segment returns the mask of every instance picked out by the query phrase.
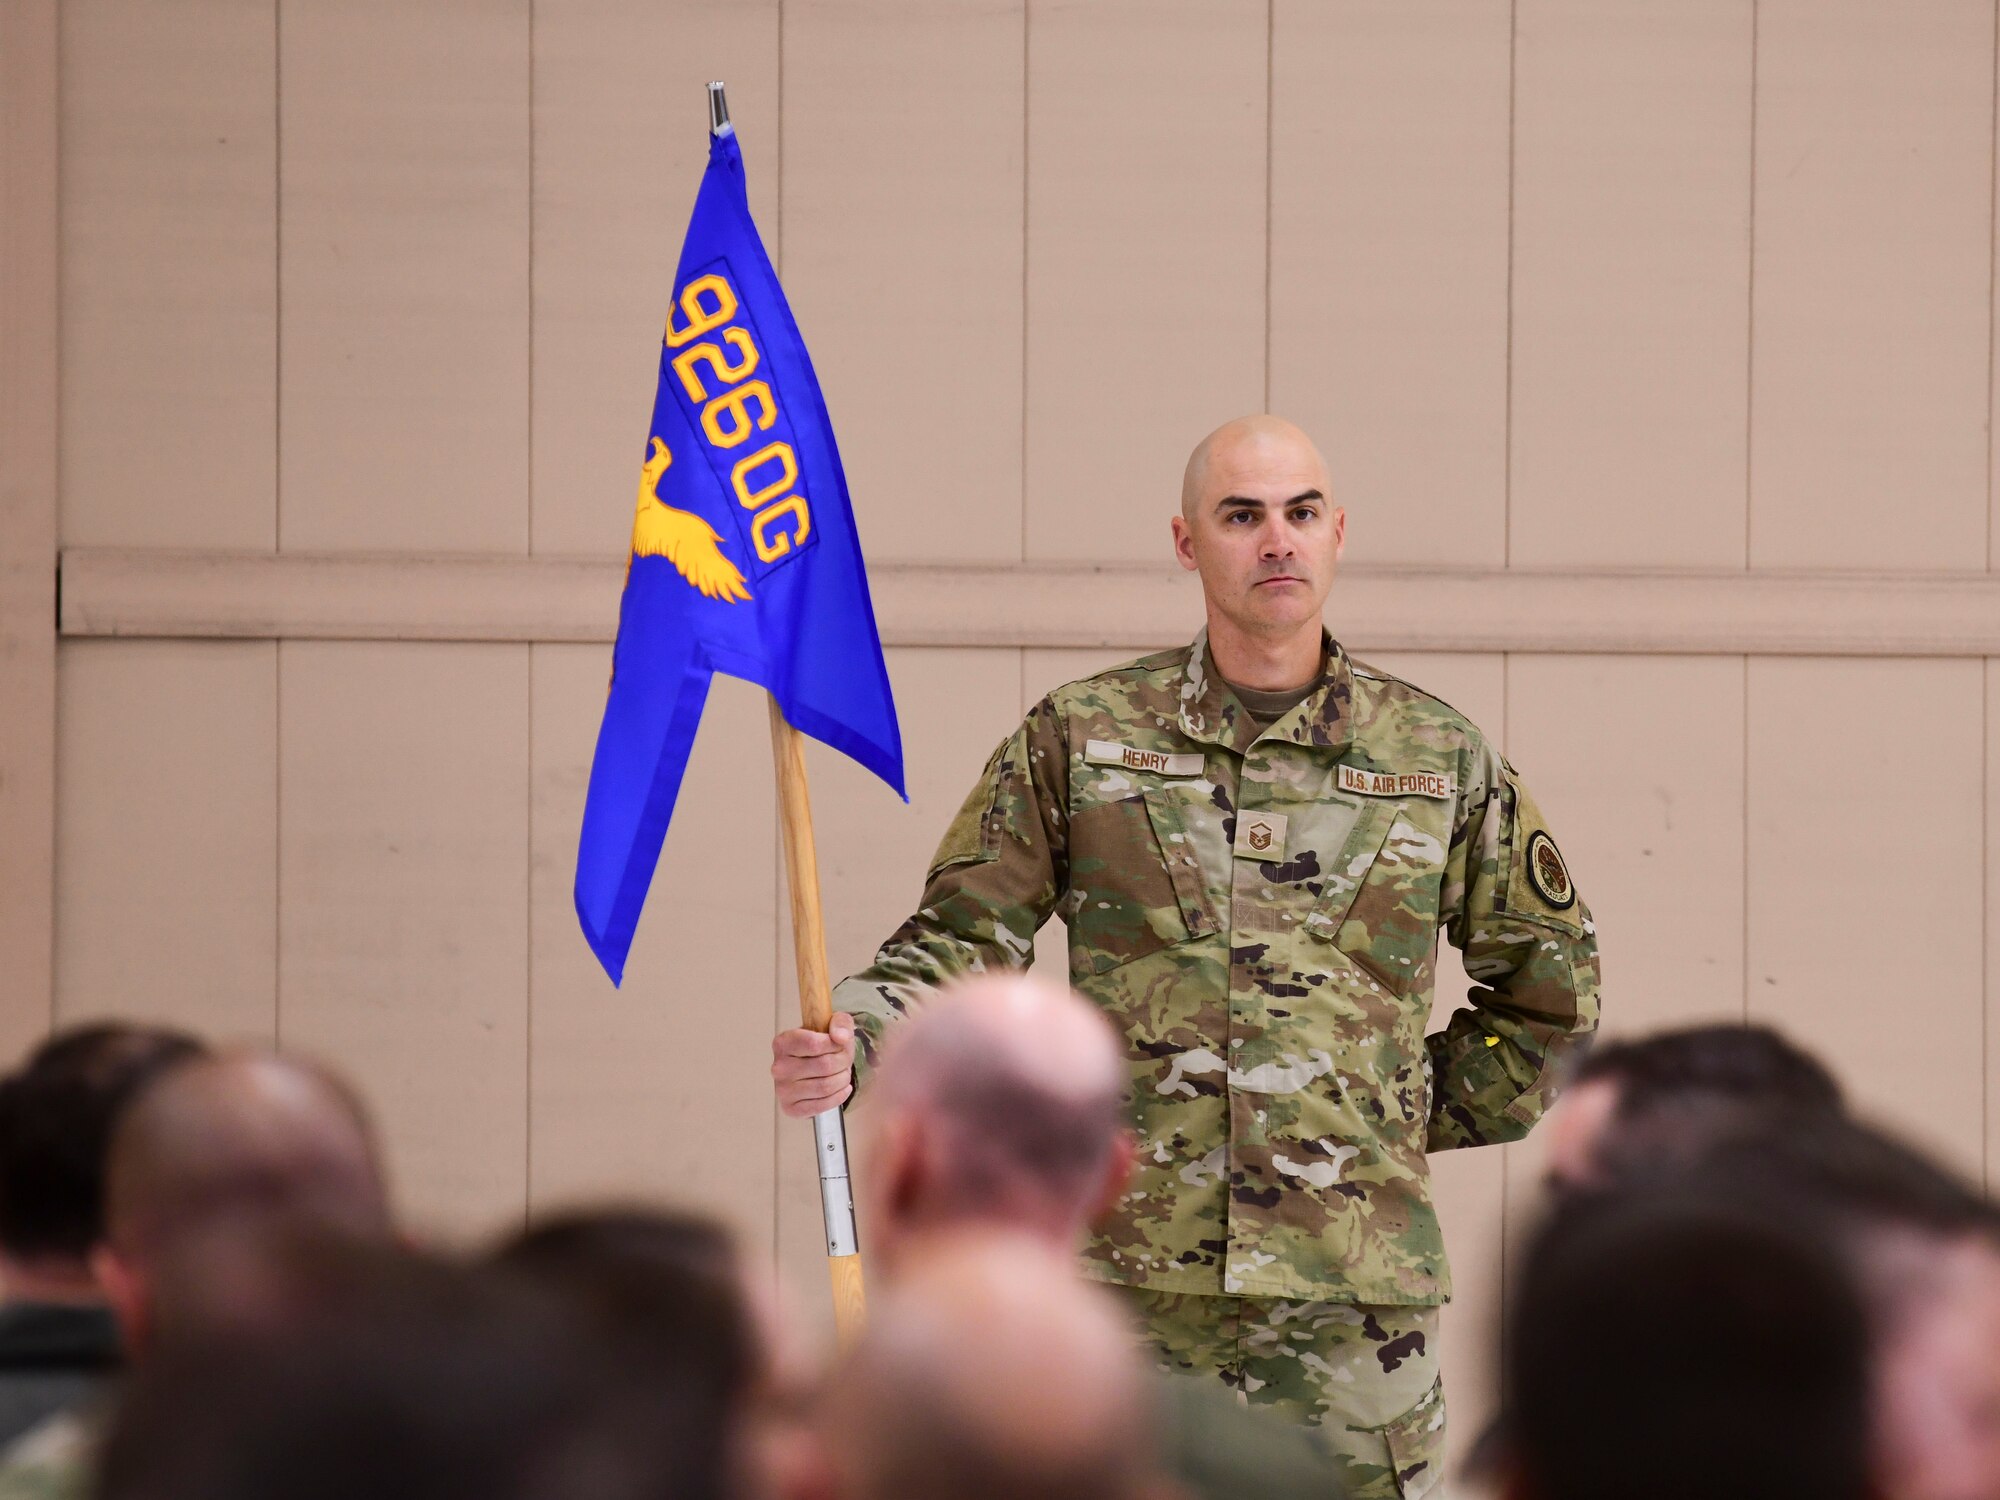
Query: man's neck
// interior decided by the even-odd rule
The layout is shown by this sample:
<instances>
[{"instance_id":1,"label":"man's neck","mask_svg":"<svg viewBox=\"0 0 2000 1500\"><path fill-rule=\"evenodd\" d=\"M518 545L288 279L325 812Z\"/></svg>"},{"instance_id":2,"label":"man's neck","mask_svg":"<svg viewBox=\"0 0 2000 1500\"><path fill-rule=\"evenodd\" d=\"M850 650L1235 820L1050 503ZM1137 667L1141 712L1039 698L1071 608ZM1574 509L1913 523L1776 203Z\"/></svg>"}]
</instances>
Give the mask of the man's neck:
<instances>
[{"instance_id":1,"label":"man's neck","mask_svg":"<svg viewBox=\"0 0 2000 1500\"><path fill-rule=\"evenodd\" d=\"M19 1258L0 1254L0 1288L7 1301L90 1304L104 1301L102 1291L86 1263L62 1257Z\"/></svg>"},{"instance_id":2,"label":"man's neck","mask_svg":"<svg viewBox=\"0 0 2000 1500\"><path fill-rule=\"evenodd\" d=\"M1318 621L1282 637L1247 634L1216 612L1209 611L1208 647L1219 675L1230 684L1262 692L1286 692L1306 685L1320 674L1323 664L1323 631Z\"/></svg>"}]
</instances>

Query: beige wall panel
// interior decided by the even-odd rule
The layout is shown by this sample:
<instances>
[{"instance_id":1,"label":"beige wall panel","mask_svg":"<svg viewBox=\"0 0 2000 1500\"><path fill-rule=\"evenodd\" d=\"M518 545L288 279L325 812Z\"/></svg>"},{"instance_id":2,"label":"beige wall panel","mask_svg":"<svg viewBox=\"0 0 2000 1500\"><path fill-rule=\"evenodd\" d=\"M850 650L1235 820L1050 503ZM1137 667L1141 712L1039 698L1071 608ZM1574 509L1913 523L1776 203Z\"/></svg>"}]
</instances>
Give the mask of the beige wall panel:
<instances>
[{"instance_id":1,"label":"beige wall panel","mask_svg":"<svg viewBox=\"0 0 2000 1500\"><path fill-rule=\"evenodd\" d=\"M286 0L280 17L281 267L280 545L288 549L523 551L528 539L529 0L405 3L401 0Z\"/></svg>"},{"instance_id":2,"label":"beige wall panel","mask_svg":"<svg viewBox=\"0 0 2000 1500\"><path fill-rule=\"evenodd\" d=\"M947 825L976 783L992 747L1019 721L1020 652L1013 650L893 649L886 653L902 726L910 804L906 807L878 779L814 741L807 746L830 970L835 982L869 963L878 946L915 910L932 855ZM779 1118L777 1131L778 1253L781 1274L814 1326L830 1327L831 1313L811 1130L808 1122ZM779 920L777 1028L800 1024L788 913ZM857 1150L853 1170L866 1171L866 1153ZM864 1258L868 1244L866 1223L860 1227ZM858 1148L866 1119L855 1120Z\"/></svg>"},{"instance_id":3,"label":"beige wall panel","mask_svg":"<svg viewBox=\"0 0 2000 1500\"><path fill-rule=\"evenodd\" d=\"M1547 818L1592 911L1602 948L1604 1025L1608 1034L1628 1036L1671 1026L1744 1020L1745 666L1740 657L1513 655L1508 670L1508 755ZM1541 1129L1508 1148L1508 1245L1521 1250L1546 1205L1542 1184L1549 1135Z\"/></svg>"},{"instance_id":4,"label":"beige wall panel","mask_svg":"<svg viewBox=\"0 0 2000 1500\"><path fill-rule=\"evenodd\" d=\"M1508 1148L1446 1151L1430 1157L1434 1195L1443 1225L1454 1281L1454 1298L1444 1312L1440 1329L1442 1369L1451 1409L1453 1471L1497 1408L1495 1356L1504 1303L1503 1252ZM1449 703L1498 743L1506 725L1509 687L1507 662L1498 655L1383 653L1363 657L1372 665L1402 678ZM1431 1030L1441 1029L1450 1013L1462 1005L1471 988L1458 951L1447 942L1439 942Z\"/></svg>"},{"instance_id":5,"label":"beige wall panel","mask_svg":"<svg viewBox=\"0 0 2000 1500\"><path fill-rule=\"evenodd\" d=\"M1273 23L1269 406L1311 431L1328 457L1337 498L1350 509L1350 556L1366 560L1499 565L1505 557L1508 169L1510 6L1503 0L1373 0L1333 6L1316 0L1276 0Z\"/></svg>"},{"instance_id":6,"label":"beige wall panel","mask_svg":"<svg viewBox=\"0 0 2000 1500\"><path fill-rule=\"evenodd\" d=\"M784 274L788 294L811 349L838 435L857 518L871 558L995 560L1020 556L1022 533L1023 0L795 0L785 8Z\"/></svg>"},{"instance_id":7,"label":"beige wall panel","mask_svg":"<svg viewBox=\"0 0 2000 1500\"><path fill-rule=\"evenodd\" d=\"M1545 814L1595 919L1604 956L1607 1032L1628 1034L1710 1021L1740 1022L1744 1016L1744 663L1728 657L1513 656L1509 668L1509 757Z\"/></svg>"},{"instance_id":8,"label":"beige wall panel","mask_svg":"<svg viewBox=\"0 0 2000 1500\"><path fill-rule=\"evenodd\" d=\"M1512 449L1509 558L1515 565L1743 566L1745 538L1753 0L1695 0L1664 7L1633 0L1522 0L1517 13L1513 230Z\"/></svg>"},{"instance_id":9,"label":"beige wall panel","mask_svg":"<svg viewBox=\"0 0 2000 1500\"><path fill-rule=\"evenodd\" d=\"M56 0L18 0L0 7L0 950L9 956L0 970L0 1055L10 1056L47 1029L52 1012L57 695L54 557L58 530L58 113L60 16Z\"/></svg>"},{"instance_id":10,"label":"beige wall panel","mask_svg":"<svg viewBox=\"0 0 2000 1500\"><path fill-rule=\"evenodd\" d=\"M269 549L274 546L277 421L276 7L271 0L209 0L166 6L138 0L74 0L63 6L62 534L66 544Z\"/></svg>"},{"instance_id":11,"label":"beige wall panel","mask_svg":"<svg viewBox=\"0 0 2000 1500\"><path fill-rule=\"evenodd\" d=\"M1757 567L1979 567L1987 548L1994 7L1986 0L1937 0L1917 13L1895 0L1763 0L1758 9L1750 562Z\"/></svg>"},{"instance_id":12,"label":"beige wall panel","mask_svg":"<svg viewBox=\"0 0 2000 1500\"><path fill-rule=\"evenodd\" d=\"M752 214L776 254L778 0L536 0L533 8L533 328L531 540L534 552L623 556L630 535L632 503L657 376L663 323L681 243L707 157L706 81L724 79L745 154Z\"/></svg>"},{"instance_id":13,"label":"beige wall panel","mask_svg":"<svg viewBox=\"0 0 2000 1500\"><path fill-rule=\"evenodd\" d=\"M529 746L527 646L306 642L280 646L280 1041L286 1048L326 1058L353 1078L379 1114L400 1199L420 1232L485 1232L520 1219L526 1204Z\"/></svg>"},{"instance_id":14,"label":"beige wall panel","mask_svg":"<svg viewBox=\"0 0 2000 1500\"><path fill-rule=\"evenodd\" d=\"M1977 1173L1983 1149L1983 830L1979 816L1986 780L1982 665L1976 662L1872 662L1751 660L1748 699L1748 1004L1750 1019L1779 1027L1833 1065L1857 1107Z\"/></svg>"},{"instance_id":15,"label":"beige wall panel","mask_svg":"<svg viewBox=\"0 0 2000 1500\"><path fill-rule=\"evenodd\" d=\"M776 874L771 856L775 825L764 692L734 679L716 677L622 988L614 989L584 942L572 904L576 848L611 658L599 647L546 645L533 647L533 914L531 970L530 1203L536 1213L579 1201L640 1197L696 1207L726 1217L760 1261L770 1250L773 1211L772 1118L767 1074L777 938Z\"/></svg>"},{"instance_id":16,"label":"beige wall panel","mask_svg":"<svg viewBox=\"0 0 2000 1500\"><path fill-rule=\"evenodd\" d=\"M1267 7L1263 0L1101 0L1096 5L1036 6L1028 25L1028 140L1026 501L1025 557L1164 561L1185 458L1203 433L1264 403L1266 308Z\"/></svg>"},{"instance_id":17,"label":"beige wall panel","mask_svg":"<svg viewBox=\"0 0 2000 1500\"><path fill-rule=\"evenodd\" d=\"M269 642L147 642L75 641L61 648L57 871L57 1018L60 1023L115 1016L172 1022L213 1038L271 1041L275 1033L277 898L277 645Z\"/></svg>"},{"instance_id":18,"label":"beige wall panel","mask_svg":"<svg viewBox=\"0 0 2000 1500\"><path fill-rule=\"evenodd\" d=\"M2000 940L2000 883L1993 879L1992 869L2000 848L2000 727L1994 720L2000 713L2000 661L1988 660L1983 663L1986 725L1985 854L1987 873L1984 885L1986 895L1985 1064L1984 1078L1986 1138L1984 1144L1984 1178L1989 1193L2000 1187L2000 1083L2000 992L2000 966L1994 963L1994 947Z\"/></svg>"}]
</instances>

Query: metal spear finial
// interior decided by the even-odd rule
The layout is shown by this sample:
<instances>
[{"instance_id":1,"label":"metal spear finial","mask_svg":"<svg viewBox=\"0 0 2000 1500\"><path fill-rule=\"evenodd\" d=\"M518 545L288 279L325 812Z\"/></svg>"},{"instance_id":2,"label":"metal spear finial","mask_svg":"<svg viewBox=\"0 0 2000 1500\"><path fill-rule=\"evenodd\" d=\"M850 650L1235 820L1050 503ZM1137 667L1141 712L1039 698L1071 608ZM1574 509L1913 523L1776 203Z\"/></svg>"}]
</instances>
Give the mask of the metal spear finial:
<instances>
[{"instance_id":1,"label":"metal spear finial","mask_svg":"<svg viewBox=\"0 0 2000 1500\"><path fill-rule=\"evenodd\" d=\"M711 134L717 138L733 134L733 125L730 120L726 99L724 82L712 81L707 84Z\"/></svg>"}]
</instances>

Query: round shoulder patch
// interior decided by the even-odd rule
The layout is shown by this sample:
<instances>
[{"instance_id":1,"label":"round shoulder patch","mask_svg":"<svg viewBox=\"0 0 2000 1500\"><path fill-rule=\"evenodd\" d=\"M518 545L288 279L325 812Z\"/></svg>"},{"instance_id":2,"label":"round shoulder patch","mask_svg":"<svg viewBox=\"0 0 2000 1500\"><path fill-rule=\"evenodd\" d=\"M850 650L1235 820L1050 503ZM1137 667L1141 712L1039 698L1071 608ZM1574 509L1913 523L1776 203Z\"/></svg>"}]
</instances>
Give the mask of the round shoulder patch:
<instances>
[{"instance_id":1,"label":"round shoulder patch","mask_svg":"<svg viewBox=\"0 0 2000 1500\"><path fill-rule=\"evenodd\" d=\"M1575 904L1576 895L1572 881L1563 859L1550 836L1544 831L1537 830L1531 837L1527 847L1528 874L1536 893L1553 909L1559 911L1567 910Z\"/></svg>"}]
</instances>

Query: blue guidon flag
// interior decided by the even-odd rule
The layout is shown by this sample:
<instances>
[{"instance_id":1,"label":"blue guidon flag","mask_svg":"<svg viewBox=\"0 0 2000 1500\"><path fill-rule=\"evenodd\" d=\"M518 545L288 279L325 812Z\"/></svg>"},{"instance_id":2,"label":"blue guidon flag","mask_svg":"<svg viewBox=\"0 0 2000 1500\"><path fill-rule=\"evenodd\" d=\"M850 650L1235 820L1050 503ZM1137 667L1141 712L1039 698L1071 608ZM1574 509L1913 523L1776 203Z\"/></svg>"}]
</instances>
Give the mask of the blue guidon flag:
<instances>
[{"instance_id":1,"label":"blue guidon flag","mask_svg":"<svg viewBox=\"0 0 2000 1500\"><path fill-rule=\"evenodd\" d=\"M741 153L732 126L718 128L680 257L640 482L609 695L596 746L578 852L574 900L584 935L615 985L619 981L677 797L712 674L719 671L767 687L791 725L855 759L906 798L899 730L840 458L811 361L749 213Z\"/></svg>"}]
</instances>

